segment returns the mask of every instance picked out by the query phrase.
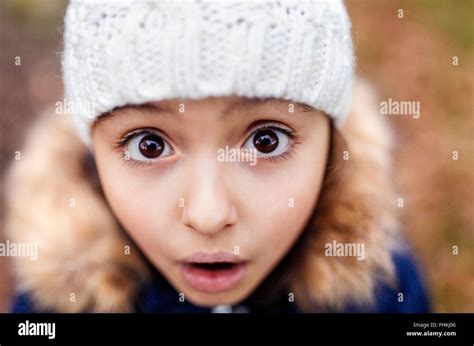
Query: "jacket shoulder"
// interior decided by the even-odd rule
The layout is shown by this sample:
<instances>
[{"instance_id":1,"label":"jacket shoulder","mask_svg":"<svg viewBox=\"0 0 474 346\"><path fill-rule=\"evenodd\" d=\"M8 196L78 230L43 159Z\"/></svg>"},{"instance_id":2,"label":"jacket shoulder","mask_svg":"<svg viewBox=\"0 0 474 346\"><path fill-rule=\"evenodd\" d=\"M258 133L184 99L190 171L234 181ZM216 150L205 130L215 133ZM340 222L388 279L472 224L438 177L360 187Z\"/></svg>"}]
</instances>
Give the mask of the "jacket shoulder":
<instances>
[{"instance_id":1,"label":"jacket shoulder","mask_svg":"<svg viewBox=\"0 0 474 346\"><path fill-rule=\"evenodd\" d=\"M418 265L416 258L410 250L405 250L393 253L392 257L395 269L395 277L396 281L394 287L385 283L380 283L376 286L374 294L375 298L374 305L369 308L362 308L353 304L349 304L346 308L345 312L352 313L362 312L369 313L426 313L431 312L428 296L424 283L423 276Z\"/></svg>"}]
</instances>

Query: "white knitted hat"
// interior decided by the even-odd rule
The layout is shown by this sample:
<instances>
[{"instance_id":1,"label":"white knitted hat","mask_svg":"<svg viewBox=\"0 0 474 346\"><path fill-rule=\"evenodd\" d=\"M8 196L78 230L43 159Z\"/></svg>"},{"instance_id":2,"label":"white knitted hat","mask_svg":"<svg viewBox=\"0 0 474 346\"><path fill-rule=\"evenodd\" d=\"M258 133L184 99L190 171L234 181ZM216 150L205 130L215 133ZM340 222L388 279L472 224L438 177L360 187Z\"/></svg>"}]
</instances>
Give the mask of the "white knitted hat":
<instances>
[{"instance_id":1,"label":"white knitted hat","mask_svg":"<svg viewBox=\"0 0 474 346\"><path fill-rule=\"evenodd\" d=\"M172 98L199 98L234 95L263 98L268 97L280 98L307 104L323 111L340 124L347 113L352 88L353 70L353 51L350 33L350 22L342 0L220 1L133 1L113 0L103 1L71 0L65 18L63 69L66 100L72 105L81 137L90 145L90 126L100 114L128 104L138 104Z\"/></svg>"}]
</instances>

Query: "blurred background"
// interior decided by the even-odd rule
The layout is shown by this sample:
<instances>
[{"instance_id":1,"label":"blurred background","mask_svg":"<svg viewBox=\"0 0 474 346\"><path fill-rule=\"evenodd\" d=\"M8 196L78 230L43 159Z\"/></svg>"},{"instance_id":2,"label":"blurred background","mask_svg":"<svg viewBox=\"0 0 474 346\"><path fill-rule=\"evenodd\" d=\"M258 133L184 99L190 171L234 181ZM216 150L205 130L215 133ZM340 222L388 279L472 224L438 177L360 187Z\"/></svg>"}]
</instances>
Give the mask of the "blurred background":
<instances>
[{"instance_id":1,"label":"blurred background","mask_svg":"<svg viewBox=\"0 0 474 346\"><path fill-rule=\"evenodd\" d=\"M395 152L397 185L404 200L403 215L406 236L410 240L423 267L435 312L474 312L474 58L474 0L447 1L443 0L346 0L353 25L353 37L356 49L358 74L370 82L376 89L380 100L408 100L421 101L421 117L415 120L410 116L386 116L397 137ZM0 0L0 182L17 150L21 149L26 131L38 113L63 99L59 58L61 49L62 23L66 2L62 0ZM8 257L0 257L0 312L6 311L13 289ZM0 193L0 242L5 242L1 222L5 208L2 181ZM459 161L452 160L453 151L459 151ZM459 255L453 255L453 246L459 246Z\"/></svg>"}]
</instances>

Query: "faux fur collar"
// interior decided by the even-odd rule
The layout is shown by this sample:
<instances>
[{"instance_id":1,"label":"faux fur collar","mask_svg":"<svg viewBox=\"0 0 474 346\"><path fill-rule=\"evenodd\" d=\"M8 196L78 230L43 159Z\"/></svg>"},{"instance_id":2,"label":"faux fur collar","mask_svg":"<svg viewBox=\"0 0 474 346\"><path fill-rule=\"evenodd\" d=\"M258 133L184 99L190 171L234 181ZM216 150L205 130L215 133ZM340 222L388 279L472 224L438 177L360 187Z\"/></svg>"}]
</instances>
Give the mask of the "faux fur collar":
<instances>
[{"instance_id":1,"label":"faux fur collar","mask_svg":"<svg viewBox=\"0 0 474 346\"><path fill-rule=\"evenodd\" d=\"M38 244L38 260L34 261L26 257L15 257L13 261L18 290L29 293L38 308L62 312L89 311L93 312L132 311L134 297L138 289L149 277L147 266L138 249L127 239L107 205L100 191L96 177L88 173L87 149L82 145L71 126L69 118L56 115L41 116L30 132L19 160L13 162L5 184L7 205L6 222L7 238L12 242L32 242ZM368 304L372 301L373 289L377 280L392 280L393 266L390 255L396 243L397 220L394 212L396 200L392 188L390 149L391 136L376 108L375 100L367 85L357 80L354 89L353 102L349 118L341 132L347 145L346 152L340 152L348 159L351 169L344 173L343 180L336 183L337 189L322 204L315 220L317 230L305 244L290 287L296 300L304 311L315 305L333 310L341 309L348 300ZM365 243L365 258L361 261L348 257L333 258L324 256L324 244L334 242Z\"/></svg>"}]
</instances>

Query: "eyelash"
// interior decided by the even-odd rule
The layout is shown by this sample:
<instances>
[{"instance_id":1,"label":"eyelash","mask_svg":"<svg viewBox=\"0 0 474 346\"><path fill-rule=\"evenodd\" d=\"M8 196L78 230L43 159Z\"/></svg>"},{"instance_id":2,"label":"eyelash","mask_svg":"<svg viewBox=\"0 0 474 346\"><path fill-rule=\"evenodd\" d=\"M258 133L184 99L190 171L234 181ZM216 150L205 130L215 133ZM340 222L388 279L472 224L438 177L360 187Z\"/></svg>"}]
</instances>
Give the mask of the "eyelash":
<instances>
[{"instance_id":1,"label":"eyelash","mask_svg":"<svg viewBox=\"0 0 474 346\"><path fill-rule=\"evenodd\" d=\"M129 165L132 167L147 167L152 164L158 164L160 160L159 159L146 161L141 161L132 159L128 159L128 160L123 159L123 161L125 165Z\"/></svg>"},{"instance_id":2,"label":"eyelash","mask_svg":"<svg viewBox=\"0 0 474 346\"><path fill-rule=\"evenodd\" d=\"M139 135L144 134L158 134L161 136L163 135L158 131L154 129L148 128L140 128L142 129L137 129L129 132L127 133L123 136L116 142L116 146L119 148L123 148L131 139Z\"/></svg>"},{"instance_id":3,"label":"eyelash","mask_svg":"<svg viewBox=\"0 0 474 346\"><path fill-rule=\"evenodd\" d=\"M300 143L300 139L295 131L281 126L277 123L268 122L262 125L255 127L246 140L264 129L269 129L282 132L289 137L290 144L287 150L279 155L271 156L259 157L259 160L273 162L271 163L281 162L293 157L295 148ZM163 136L159 130L148 128L138 129L127 133L118 140L115 145L120 151L121 157L125 164L130 165L133 167L145 167L150 165L159 163L161 159L157 159L146 161L142 161L131 159L123 159L123 149L131 139L139 135L145 134L156 134Z\"/></svg>"}]
</instances>

